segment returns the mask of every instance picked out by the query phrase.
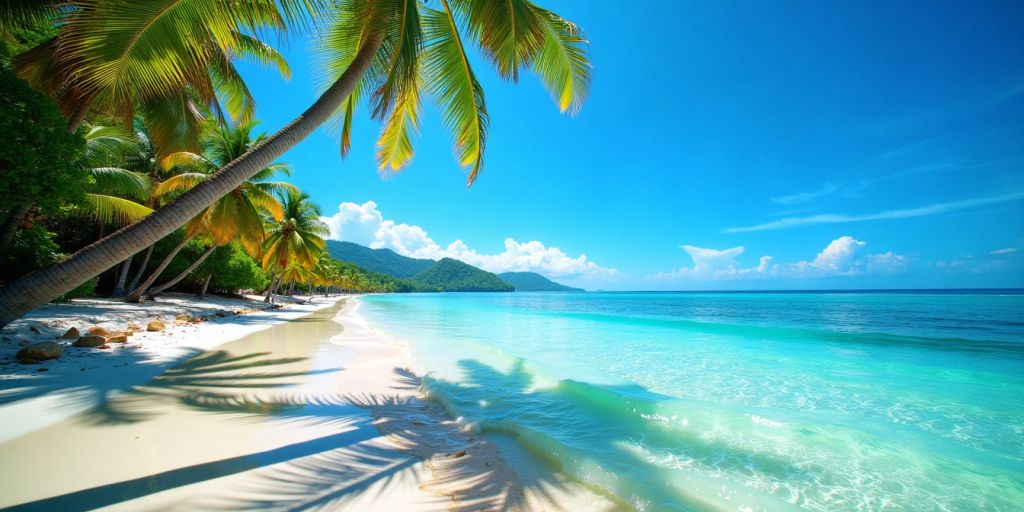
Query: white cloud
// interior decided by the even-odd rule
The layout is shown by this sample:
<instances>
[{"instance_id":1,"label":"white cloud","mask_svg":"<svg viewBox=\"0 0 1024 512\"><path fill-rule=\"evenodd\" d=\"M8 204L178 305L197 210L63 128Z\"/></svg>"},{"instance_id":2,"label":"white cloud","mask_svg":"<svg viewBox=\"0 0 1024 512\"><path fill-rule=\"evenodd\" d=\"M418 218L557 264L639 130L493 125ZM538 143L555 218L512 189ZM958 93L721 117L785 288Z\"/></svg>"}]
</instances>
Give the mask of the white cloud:
<instances>
[{"instance_id":1,"label":"white cloud","mask_svg":"<svg viewBox=\"0 0 1024 512\"><path fill-rule=\"evenodd\" d=\"M321 218L331 229L330 239L350 241L374 248L389 248L404 256L428 259L454 258L495 273L511 271L533 271L552 277L576 277L588 279L607 278L617 274L616 269L604 268L589 260L585 254L573 257L556 247L549 247L538 241L518 242L512 238L505 238L505 251L495 254L482 254L471 248L461 240L457 240L444 247L435 242L423 228L386 219L372 200L361 204L346 202L340 204L338 212L331 216Z\"/></svg>"},{"instance_id":2,"label":"white cloud","mask_svg":"<svg viewBox=\"0 0 1024 512\"><path fill-rule=\"evenodd\" d=\"M783 196L771 197L771 200L776 203L789 205L807 202L832 193L839 189L839 185L826 182L819 189L812 191L799 193Z\"/></svg>"},{"instance_id":3,"label":"white cloud","mask_svg":"<svg viewBox=\"0 0 1024 512\"><path fill-rule=\"evenodd\" d=\"M1018 200L1024 198L1024 190L995 196L981 197L943 203L937 203L921 207L905 209L889 210L875 213L858 215L836 214L821 214L799 217L789 217L763 224L748 226L727 228L723 232L732 233L772 230L801 226L824 224L846 223L927 216Z\"/></svg>"},{"instance_id":4,"label":"white cloud","mask_svg":"<svg viewBox=\"0 0 1024 512\"><path fill-rule=\"evenodd\" d=\"M773 264L771 256L762 256L757 267L743 269L735 259L746 251L743 246L734 247L729 249L719 250L688 245L680 246L691 258L693 265L689 267L684 267L667 272L662 272L649 277L658 280L694 280L699 281L708 280L731 279L744 276L751 277L768 274L776 270L778 266Z\"/></svg>"},{"instance_id":5,"label":"white cloud","mask_svg":"<svg viewBox=\"0 0 1024 512\"><path fill-rule=\"evenodd\" d=\"M811 267L821 270L827 273L839 274L856 273L858 264L857 252L866 246L866 242L857 240L850 236L843 236L833 241L824 249L820 252L810 264Z\"/></svg>"},{"instance_id":6,"label":"white cloud","mask_svg":"<svg viewBox=\"0 0 1024 512\"><path fill-rule=\"evenodd\" d=\"M904 272L907 268L907 257L890 252L860 256L867 244L850 236L841 236L828 244L813 260L782 264L775 263L772 257L767 255L760 257L757 266L743 267L736 259L745 251L743 246L722 250L718 250L687 245L682 246L692 261L692 266L647 276L653 280L668 281L688 280L699 281L735 279L798 278L867 275L890 275Z\"/></svg>"},{"instance_id":7,"label":"white cloud","mask_svg":"<svg viewBox=\"0 0 1024 512\"><path fill-rule=\"evenodd\" d=\"M989 252L990 255L1002 255L1011 254L1019 252L1019 249L1015 247L1007 247L1009 248L1004 248L996 250Z\"/></svg>"}]
</instances>

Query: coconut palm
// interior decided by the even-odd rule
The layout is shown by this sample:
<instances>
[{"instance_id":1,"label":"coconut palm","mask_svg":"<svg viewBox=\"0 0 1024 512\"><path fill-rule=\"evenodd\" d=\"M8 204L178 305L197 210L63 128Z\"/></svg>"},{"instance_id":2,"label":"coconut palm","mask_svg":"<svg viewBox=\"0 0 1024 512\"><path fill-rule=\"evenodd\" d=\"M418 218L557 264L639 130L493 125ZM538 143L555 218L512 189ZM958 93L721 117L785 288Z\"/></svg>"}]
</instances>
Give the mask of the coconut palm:
<instances>
[{"instance_id":1,"label":"coconut palm","mask_svg":"<svg viewBox=\"0 0 1024 512\"><path fill-rule=\"evenodd\" d=\"M148 279L132 290L126 298L130 301L137 301L146 293L153 297L183 279L218 247L237 239L251 256L259 259L264 241L264 214L279 221L285 213L274 194L284 191L295 191L294 187L287 183L268 181L278 173L290 174L290 168L285 163L275 163L266 167L244 182L187 223L183 240L174 247ZM219 167L245 153L264 138L264 133L253 137L252 130L257 123L250 121L233 127L224 127L212 122L208 123L203 139L204 155L186 152L174 153L163 159L163 167L189 170L167 178L155 188L154 195L165 202L210 179ZM209 240L209 247L200 257L181 273L157 287L149 289L169 263L188 242L200 235Z\"/></svg>"},{"instance_id":2,"label":"coconut palm","mask_svg":"<svg viewBox=\"0 0 1024 512\"><path fill-rule=\"evenodd\" d=\"M308 14L306 8L316 5L309 0L250 0L242 2L210 2L203 0L85 0L55 1L40 0L33 3L59 5L50 11L57 14L59 35L18 57L16 67L20 75L39 89L51 94L68 118L68 131L74 131L90 110L99 110L129 120L139 108L152 117L165 116L169 122L161 124L154 136L176 136L175 131L183 122L198 126L204 118L193 104L197 101L220 113L227 109L239 119L251 117L254 101L231 61L238 56L278 67L284 75L288 74L287 64L279 54L252 34L284 30L288 22Z\"/></svg>"},{"instance_id":3,"label":"coconut palm","mask_svg":"<svg viewBox=\"0 0 1024 512\"><path fill-rule=\"evenodd\" d=\"M60 29L59 35L18 56L14 64L19 75L53 98L68 119L66 131L74 133L90 111L98 111L116 119L126 119L128 126L136 113L142 113L151 124L151 136L164 151L194 150L207 106L223 121L229 115L237 121L251 119L255 103L233 62L237 57L276 67L286 78L291 73L284 58L271 47L251 34L284 29L287 20L295 21L299 16L308 15L307 7L316 6L320 0L248 0L244 2L208 2L204 0L71 0L18 0L0 11L11 15L12 25L53 18ZM31 209L30 205L19 210L18 219ZM0 38L5 34L7 23L0 23Z\"/></svg>"},{"instance_id":4,"label":"coconut palm","mask_svg":"<svg viewBox=\"0 0 1024 512\"><path fill-rule=\"evenodd\" d=\"M325 244L324 238L329 234L329 229L320 219L320 208L310 201L308 194L293 189L281 194L284 214L280 220L268 219L268 234L263 248L262 267L272 275L265 301L272 302L275 289L284 281L299 276L299 269L313 268L324 250Z\"/></svg>"},{"instance_id":5,"label":"coconut palm","mask_svg":"<svg viewBox=\"0 0 1024 512\"><path fill-rule=\"evenodd\" d=\"M152 209L142 203L147 201L153 188L151 178L145 174L120 167L125 155L135 150L135 141L132 135L119 127L97 125L87 127L84 134L86 145L83 163L89 168L90 182L84 194L85 202L81 207L84 214L103 226L113 224L119 226L136 221L152 213Z\"/></svg>"},{"instance_id":6,"label":"coconut palm","mask_svg":"<svg viewBox=\"0 0 1024 512\"><path fill-rule=\"evenodd\" d=\"M333 79L322 95L298 118L165 208L56 264L0 288L0 325L6 324L40 304L63 293L173 231L279 157L337 114L341 115L343 153L347 150L353 112L360 96L366 96L373 116L384 123L378 143L378 167L389 173L405 167L412 157L411 137L418 127L420 98L429 94L442 110L445 123L452 132L458 163L469 169L468 184L474 182L482 166L488 120L483 92L467 52L467 43L475 43L503 78L516 80L523 69L532 69L555 99L560 111L574 113L579 109L589 89L590 71L585 38L574 24L527 0L438 0L427 3L411 0L338 0L332 3L329 25L320 34L329 76Z\"/></svg>"}]
</instances>

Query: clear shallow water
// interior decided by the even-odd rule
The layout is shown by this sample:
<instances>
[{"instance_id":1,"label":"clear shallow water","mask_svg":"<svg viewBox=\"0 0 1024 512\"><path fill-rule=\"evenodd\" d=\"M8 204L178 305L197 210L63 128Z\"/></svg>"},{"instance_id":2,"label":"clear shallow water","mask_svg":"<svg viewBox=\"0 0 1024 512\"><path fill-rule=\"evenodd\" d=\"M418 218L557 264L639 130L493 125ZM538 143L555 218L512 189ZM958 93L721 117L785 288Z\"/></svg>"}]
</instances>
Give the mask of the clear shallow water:
<instances>
[{"instance_id":1,"label":"clear shallow water","mask_svg":"<svg viewBox=\"0 0 1024 512\"><path fill-rule=\"evenodd\" d=\"M378 327L409 342L423 368L430 393L462 421L482 431L514 436L525 448L580 481L638 510L1021 510L1024 505L1024 295L1017 293L538 293L385 295L365 298L361 312Z\"/></svg>"}]
</instances>

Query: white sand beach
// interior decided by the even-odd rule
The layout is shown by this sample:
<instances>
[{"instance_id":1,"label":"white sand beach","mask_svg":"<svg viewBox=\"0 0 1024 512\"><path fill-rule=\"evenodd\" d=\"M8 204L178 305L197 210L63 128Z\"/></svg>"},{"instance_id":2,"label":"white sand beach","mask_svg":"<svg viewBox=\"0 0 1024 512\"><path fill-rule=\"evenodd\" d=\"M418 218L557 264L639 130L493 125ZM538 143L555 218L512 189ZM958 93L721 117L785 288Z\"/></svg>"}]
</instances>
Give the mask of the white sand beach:
<instances>
[{"instance_id":1,"label":"white sand beach","mask_svg":"<svg viewBox=\"0 0 1024 512\"><path fill-rule=\"evenodd\" d=\"M215 316L202 323L170 323L166 332L134 334L127 346L105 350L66 347L62 358L35 365L4 365L0 399L0 506L20 510L254 510L608 510L613 504L557 473L519 462L514 471L497 446L475 433L462 430L439 406L422 398L405 344L372 327L358 314L359 299L333 297L244 315L217 317L215 312L240 308L239 301L212 299L207 303L191 303L193 316ZM27 317L6 336L50 336L93 308L107 324L139 322L159 313L172 318L187 300L172 299L111 314L109 304L50 306ZM7 340L5 352L18 347Z\"/></svg>"}]
</instances>

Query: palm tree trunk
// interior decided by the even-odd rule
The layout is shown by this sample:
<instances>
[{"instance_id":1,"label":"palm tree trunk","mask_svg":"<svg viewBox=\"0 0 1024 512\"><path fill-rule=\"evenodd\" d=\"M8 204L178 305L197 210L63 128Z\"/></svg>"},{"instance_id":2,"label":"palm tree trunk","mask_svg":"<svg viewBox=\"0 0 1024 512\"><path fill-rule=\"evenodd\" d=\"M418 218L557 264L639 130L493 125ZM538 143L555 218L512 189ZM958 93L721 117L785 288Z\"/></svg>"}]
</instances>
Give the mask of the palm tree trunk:
<instances>
[{"instance_id":1,"label":"palm tree trunk","mask_svg":"<svg viewBox=\"0 0 1024 512\"><path fill-rule=\"evenodd\" d=\"M9 214L8 217L0 228L0 255L4 254L14 237L19 226L32 206L32 204L14 207Z\"/></svg>"},{"instance_id":2,"label":"palm tree trunk","mask_svg":"<svg viewBox=\"0 0 1024 512\"><path fill-rule=\"evenodd\" d=\"M294 295L295 286L295 282L293 279L290 283L287 295L291 296Z\"/></svg>"},{"instance_id":3,"label":"palm tree trunk","mask_svg":"<svg viewBox=\"0 0 1024 512\"><path fill-rule=\"evenodd\" d=\"M129 302L141 302L143 296L183 247L197 235L193 234L185 237L172 249L145 281L129 293L125 300Z\"/></svg>"},{"instance_id":4,"label":"palm tree trunk","mask_svg":"<svg viewBox=\"0 0 1024 512\"><path fill-rule=\"evenodd\" d=\"M111 297L117 298L126 295L126 283L133 256L129 256L123 263L119 273L117 282L114 290L111 294Z\"/></svg>"},{"instance_id":5,"label":"palm tree trunk","mask_svg":"<svg viewBox=\"0 0 1024 512\"><path fill-rule=\"evenodd\" d=\"M213 253L217 246L213 243L200 257L182 272L178 275L165 283L152 289L148 294L151 297L156 297L158 294L176 284L183 279L200 265L206 259Z\"/></svg>"},{"instance_id":6,"label":"palm tree trunk","mask_svg":"<svg viewBox=\"0 0 1024 512\"><path fill-rule=\"evenodd\" d=\"M89 110L94 99L94 96L90 95L90 96L81 100L78 106L69 119L66 129L68 133L74 134L78 128L84 120L85 116Z\"/></svg>"},{"instance_id":7,"label":"palm tree trunk","mask_svg":"<svg viewBox=\"0 0 1024 512\"><path fill-rule=\"evenodd\" d=\"M140 266L131 282L125 289L133 290L137 287L145 273L146 268L156 245L155 243L148 247Z\"/></svg>"},{"instance_id":8,"label":"palm tree trunk","mask_svg":"<svg viewBox=\"0 0 1024 512\"><path fill-rule=\"evenodd\" d=\"M212 273L207 275L202 286L200 291L198 295L199 298L203 298L207 292L210 283L212 279Z\"/></svg>"},{"instance_id":9,"label":"palm tree trunk","mask_svg":"<svg viewBox=\"0 0 1024 512\"><path fill-rule=\"evenodd\" d=\"M42 304L62 295L126 258L169 234L272 162L307 137L317 128L327 121L358 84L382 46L383 32L372 32L349 66L334 83L302 114L275 134L265 139L244 154L221 169L208 180L185 193L176 200L144 218L80 250L63 261L25 276L0 288L0 328Z\"/></svg>"},{"instance_id":10,"label":"palm tree trunk","mask_svg":"<svg viewBox=\"0 0 1024 512\"><path fill-rule=\"evenodd\" d=\"M275 272L268 286L266 295L263 302L271 303L273 302L272 298L274 290L275 290L278 277Z\"/></svg>"}]
</instances>

